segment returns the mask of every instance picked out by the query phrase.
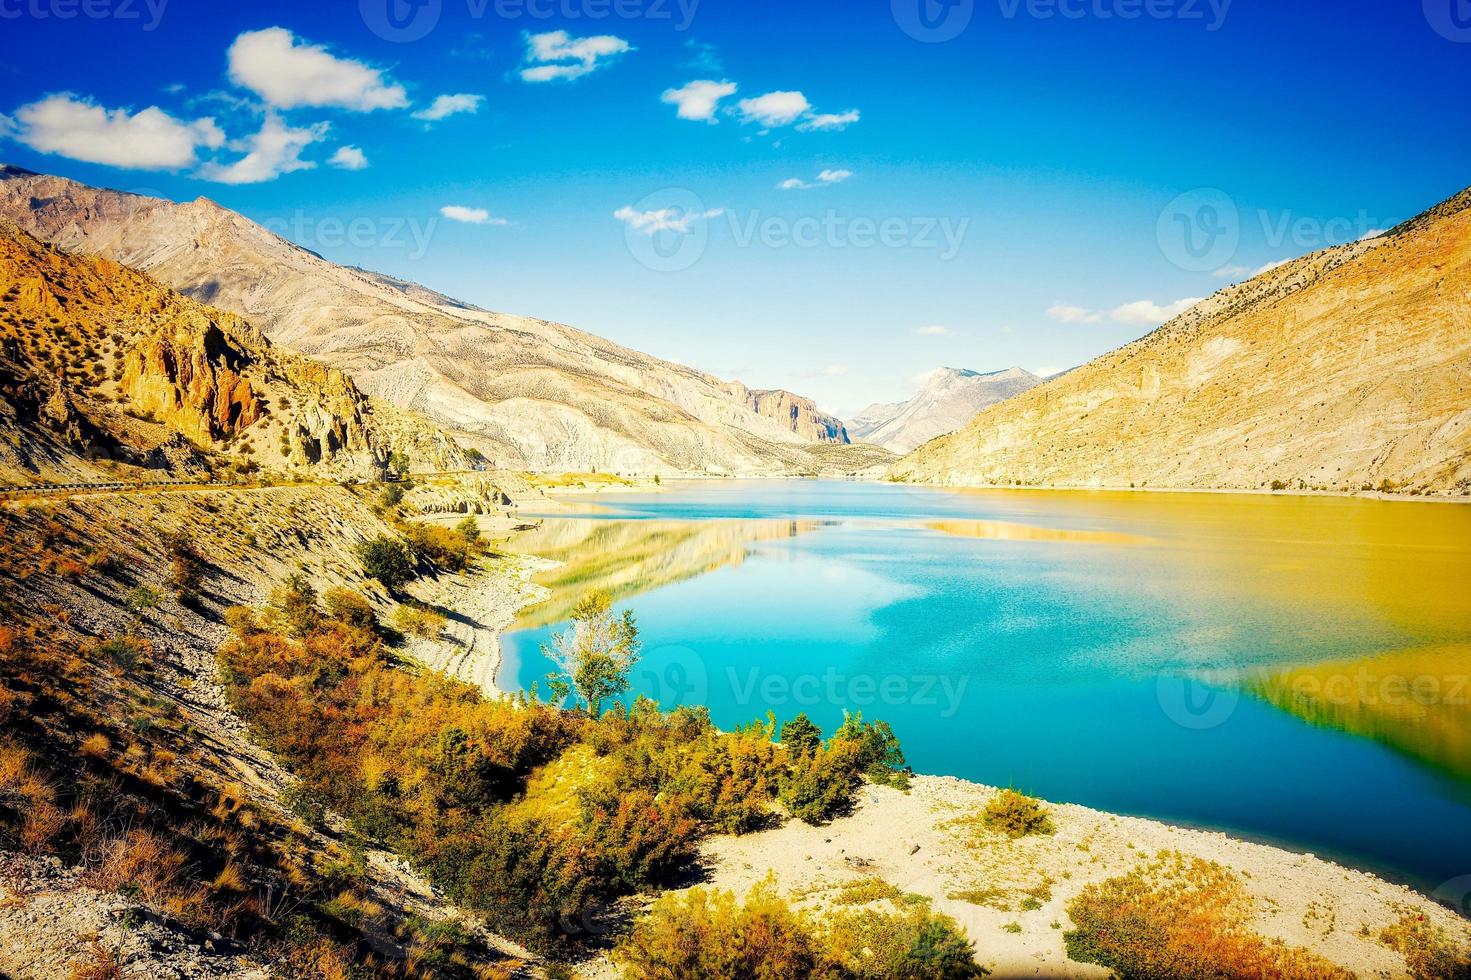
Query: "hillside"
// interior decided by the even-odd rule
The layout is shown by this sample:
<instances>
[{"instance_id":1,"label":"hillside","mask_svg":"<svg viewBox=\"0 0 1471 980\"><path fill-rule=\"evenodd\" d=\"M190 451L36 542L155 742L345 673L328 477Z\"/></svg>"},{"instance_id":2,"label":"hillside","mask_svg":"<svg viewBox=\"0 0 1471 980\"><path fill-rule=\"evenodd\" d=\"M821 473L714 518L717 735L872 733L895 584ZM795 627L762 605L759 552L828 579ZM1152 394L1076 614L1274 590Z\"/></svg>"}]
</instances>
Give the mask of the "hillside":
<instances>
[{"instance_id":1,"label":"hillside","mask_svg":"<svg viewBox=\"0 0 1471 980\"><path fill-rule=\"evenodd\" d=\"M903 454L937 437L958 430L981 409L1031 389L1041 383L1041 379L1019 367L987 373L941 367L930 374L920 392L907 402L891 405L870 405L849 428L855 438Z\"/></svg>"},{"instance_id":2,"label":"hillside","mask_svg":"<svg viewBox=\"0 0 1471 980\"><path fill-rule=\"evenodd\" d=\"M344 373L275 347L242 318L197 303L111 260L70 255L0 221L0 477L21 484L51 480L138 477L137 468L175 475L203 476L222 466L242 476L264 471L287 472L311 467L318 476L381 476L395 448L441 468L462 460L459 450L445 436L385 405L375 408Z\"/></svg>"},{"instance_id":3,"label":"hillside","mask_svg":"<svg viewBox=\"0 0 1471 980\"><path fill-rule=\"evenodd\" d=\"M763 474L807 472L814 468L808 451L822 426L794 425L759 413L743 386L627 349L586 333L548 321L481 310L401 280L335 265L204 198L183 204L93 187L5 166L0 171L0 216L69 251L100 255L149 273L187 295L250 318L270 339L346 372L367 394L423 414L480 450L497 467L557 470Z\"/></svg>"},{"instance_id":4,"label":"hillside","mask_svg":"<svg viewBox=\"0 0 1471 980\"><path fill-rule=\"evenodd\" d=\"M1212 296L1144 338L981 413L961 431L923 447L892 468L895 479L949 486L1025 485L1030 486L1366 490L1465 495L1471 489L1471 190L1382 236L1306 256Z\"/></svg>"}]
</instances>

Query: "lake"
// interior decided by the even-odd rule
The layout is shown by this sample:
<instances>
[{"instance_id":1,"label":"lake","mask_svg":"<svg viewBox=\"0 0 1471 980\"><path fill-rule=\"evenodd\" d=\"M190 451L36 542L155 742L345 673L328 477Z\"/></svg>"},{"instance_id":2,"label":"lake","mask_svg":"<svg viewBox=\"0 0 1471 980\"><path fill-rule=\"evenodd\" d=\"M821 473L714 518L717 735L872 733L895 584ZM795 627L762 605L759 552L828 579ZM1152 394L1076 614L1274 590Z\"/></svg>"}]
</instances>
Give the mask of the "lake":
<instances>
[{"instance_id":1,"label":"lake","mask_svg":"<svg viewBox=\"0 0 1471 980\"><path fill-rule=\"evenodd\" d=\"M890 722L917 772L951 775L1100 809L1213 828L1314 853L1432 890L1471 867L1471 506L1325 497L1097 492L950 491L831 481L712 481L667 486L663 492L577 498L579 513L553 516L506 547L564 563L537 578L553 592L505 635L501 685L526 688L553 669L540 648L565 621L578 594L603 587L637 615L645 645L633 688L667 705L706 704L721 727L804 712L830 734L847 710Z\"/></svg>"}]
</instances>

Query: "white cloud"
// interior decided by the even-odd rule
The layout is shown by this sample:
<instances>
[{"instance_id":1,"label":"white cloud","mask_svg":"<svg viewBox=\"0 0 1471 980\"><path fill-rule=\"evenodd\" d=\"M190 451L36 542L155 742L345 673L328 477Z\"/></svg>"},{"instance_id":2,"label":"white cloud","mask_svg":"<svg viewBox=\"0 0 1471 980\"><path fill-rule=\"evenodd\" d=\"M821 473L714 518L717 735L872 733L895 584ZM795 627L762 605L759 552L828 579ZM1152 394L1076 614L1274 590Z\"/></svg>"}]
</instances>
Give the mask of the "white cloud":
<instances>
[{"instance_id":1,"label":"white cloud","mask_svg":"<svg viewBox=\"0 0 1471 980\"><path fill-rule=\"evenodd\" d=\"M1387 229L1372 228L1365 232L1358 240L1360 242L1379 237L1387 233Z\"/></svg>"},{"instance_id":2,"label":"white cloud","mask_svg":"<svg viewBox=\"0 0 1471 980\"><path fill-rule=\"evenodd\" d=\"M597 70L609 59L633 49L626 40L610 35L573 38L564 30L544 33L526 36L527 49L525 59L526 66L520 72L521 80L532 83L576 79Z\"/></svg>"},{"instance_id":3,"label":"white cloud","mask_svg":"<svg viewBox=\"0 0 1471 980\"><path fill-rule=\"evenodd\" d=\"M817 183L810 183L799 178L788 178L777 185L780 190L804 190L822 186L840 183L854 176L852 171L841 169L825 169L816 176Z\"/></svg>"},{"instance_id":4,"label":"white cloud","mask_svg":"<svg viewBox=\"0 0 1471 980\"><path fill-rule=\"evenodd\" d=\"M286 173L315 168L315 163L301 159L300 154L308 146L326 136L329 126L325 123L299 128L290 127L274 112L268 112L259 131L233 147L248 150L244 157L229 165L212 162L205 164L197 173L203 179L229 184L250 184L268 181Z\"/></svg>"},{"instance_id":5,"label":"white cloud","mask_svg":"<svg viewBox=\"0 0 1471 980\"><path fill-rule=\"evenodd\" d=\"M353 146L341 146L328 161L331 166L346 170L361 170L368 167L368 161L364 153L360 148Z\"/></svg>"},{"instance_id":6,"label":"white cloud","mask_svg":"<svg viewBox=\"0 0 1471 980\"><path fill-rule=\"evenodd\" d=\"M1053 366L1040 367L1031 372L1037 376L1046 379L1061 373L1064 369Z\"/></svg>"},{"instance_id":7,"label":"white cloud","mask_svg":"<svg viewBox=\"0 0 1471 980\"><path fill-rule=\"evenodd\" d=\"M628 205L613 213L615 218L625 223L630 229L643 232L651 236L660 232L671 231L683 234L689 233L695 223L716 217L724 213L724 209L712 209L702 212L694 212L676 208L667 208L654 211L637 211Z\"/></svg>"},{"instance_id":8,"label":"white cloud","mask_svg":"<svg viewBox=\"0 0 1471 980\"><path fill-rule=\"evenodd\" d=\"M382 72L362 62L335 57L324 47L298 40L291 31L280 26L239 34L228 51L229 75L233 82L256 93L270 105L282 109L302 107L334 107L360 111L401 108L408 104L403 86L387 82Z\"/></svg>"},{"instance_id":9,"label":"white cloud","mask_svg":"<svg viewBox=\"0 0 1471 980\"><path fill-rule=\"evenodd\" d=\"M1101 314L1080 307L1058 303L1046 310L1046 316L1056 321L1066 323L1092 323L1099 322L1102 318Z\"/></svg>"},{"instance_id":10,"label":"white cloud","mask_svg":"<svg viewBox=\"0 0 1471 980\"><path fill-rule=\"evenodd\" d=\"M1277 260L1279 261L1270 262L1252 271L1250 276L1254 277L1259 276L1285 265L1292 260L1290 259Z\"/></svg>"},{"instance_id":11,"label":"white cloud","mask_svg":"<svg viewBox=\"0 0 1471 980\"><path fill-rule=\"evenodd\" d=\"M840 131L859 121L861 117L859 110L853 109L841 113L817 114L810 114L797 128L803 131Z\"/></svg>"},{"instance_id":12,"label":"white cloud","mask_svg":"<svg viewBox=\"0 0 1471 980\"><path fill-rule=\"evenodd\" d=\"M436 97L428 108L412 113L413 118L429 122L441 120L449 116L462 113L476 113L485 97L475 94L459 93L461 94L443 94Z\"/></svg>"},{"instance_id":13,"label":"white cloud","mask_svg":"<svg viewBox=\"0 0 1471 980\"><path fill-rule=\"evenodd\" d=\"M744 123L755 122L766 128L775 128L789 125L810 111L811 105L804 94L798 91L775 91L755 98L742 100L738 104L738 109Z\"/></svg>"},{"instance_id":14,"label":"white cloud","mask_svg":"<svg viewBox=\"0 0 1471 980\"><path fill-rule=\"evenodd\" d=\"M1171 320L1203 300L1199 297L1190 297L1162 306L1148 300L1137 301L1119 306L1111 312L1110 316L1115 322L1144 325L1156 325Z\"/></svg>"},{"instance_id":15,"label":"white cloud","mask_svg":"<svg viewBox=\"0 0 1471 980\"><path fill-rule=\"evenodd\" d=\"M224 144L224 134L210 117L187 121L176 118L156 106L130 113L126 108L110 109L63 92L20 107L6 129L20 142L40 152L57 154L71 159L132 169L178 169L193 165L199 148L218 148Z\"/></svg>"},{"instance_id":16,"label":"white cloud","mask_svg":"<svg viewBox=\"0 0 1471 980\"><path fill-rule=\"evenodd\" d=\"M736 83L728 81L695 80L677 89L668 89L661 96L661 102L676 105L678 118L716 123L715 113L721 100L735 93L738 87Z\"/></svg>"},{"instance_id":17,"label":"white cloud","mask_svg":"<svg viewBox=\"0 0 1471 980\"><path fill-rule=\"evenodd\" d=\"M849 372L849 366L842 364L835 364L825 367L822 371L822 375L830 377L837 377L846 376Z\"/></svg>"},{"instance_id":18,"label":"white cloud","mask_svg":"<svg viewBox=\"0 0 1471 980\"><path fill-rule=\"evenodd\" d=\"M1248 275L1251 271L1248 267L1236 265L1234 266L1226 266L1216 270L1213 274L1215 277L1223 279L1236 279Z\"/></svg>"},{"instance_id":19,"label":"white cloud","mask_svg":"<svg viewBox=\"0 0 1471 980\"><path fill-rule=\"evenodd\" d=\"M931 325L919 328L915 332L917 336L932 337L948 337L957 336L956 332L947 327L940 325Z\"/></svg>"},{"instance_id":20,"label":"white cloud","mask_svg":"<svg viewBox=\"0 0 1471 980\"><path fill-rule=\"evenodd\" d=\"M447 205L440 208L440 214L447 219L459 222L473 224L488 224L494 226L506 226L509 222L505 219L491 216L490 212L486 209L469 207L458 205Z\"/></svg>"}]
</instances>

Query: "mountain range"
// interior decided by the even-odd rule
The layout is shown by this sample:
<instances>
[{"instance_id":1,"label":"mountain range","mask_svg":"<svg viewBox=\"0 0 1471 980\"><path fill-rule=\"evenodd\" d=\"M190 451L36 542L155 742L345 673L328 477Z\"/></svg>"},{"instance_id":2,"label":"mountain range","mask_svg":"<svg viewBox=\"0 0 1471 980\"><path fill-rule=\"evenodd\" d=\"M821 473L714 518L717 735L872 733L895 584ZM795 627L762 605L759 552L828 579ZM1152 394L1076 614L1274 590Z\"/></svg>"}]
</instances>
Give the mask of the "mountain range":
<instances>
[{"instance_id":1,"label":"mountain range","mask_svg":"<svg viewBox=\"0 0 1471 980\"><path fill-rule=\"evenodd\" d=\"M983 410L961 430L924 446L892 467L892 478L938 485L1366 490L1465 495L1471 492L1471 189L1380 236L1308 255L1218 292L1143 338L1009 400Z\"/></svg>"},{"instance_id":2,"label":"mountain range","mask_svg":"<svg viewBox=\"0 0 1471 980\"><path fill-rule=\"evenodd\" d=\"M885 448L902 455L935 438L960 428L981 409L1031 389L1043 380L1018 366L1005 370L987 373L951 368L940 368L928 374L919 393L904 403L871 405L848 423L848 431L854 439Z\"/></svg>"},{"instance_id":3,"label":"mountain range","mask_svg":"<svg viewBox=\"0 0 1471 980\"><path fill-rule=\"evenodd\" d=\"M553 470L779 475L860 470L885 462L886 454L872 447L850 447L841 423L818 411L812 401L787 392L751 391L746 386L637 352L568 326L480 309L403 280L334 264L205 198L181 203L105 189L11 167L0 167L0 217L65 250L101 256L142 271L194 299L246 318L271 340L346 373L365 394L423 415L499 467Z\"/></svg>"},{"instance_id":4,"label":"mountain range","mask_svg":"<svg viewBox=\"0 0 1471 980\"><path fill-rule=\"evenodd\" d=\"M137 478L137 468L175 476L217 475L221 465L244 477L259 470L313 470L316 477L367 478L384 475L394 453L416 457L429 469L463 468L465 457L450 438L407 413L367 398L345 374L275 345L244 319L184 297L147 276L110 260L64 253L0 219L0 479L19 484Z\"/></svg>"}]
</instances>

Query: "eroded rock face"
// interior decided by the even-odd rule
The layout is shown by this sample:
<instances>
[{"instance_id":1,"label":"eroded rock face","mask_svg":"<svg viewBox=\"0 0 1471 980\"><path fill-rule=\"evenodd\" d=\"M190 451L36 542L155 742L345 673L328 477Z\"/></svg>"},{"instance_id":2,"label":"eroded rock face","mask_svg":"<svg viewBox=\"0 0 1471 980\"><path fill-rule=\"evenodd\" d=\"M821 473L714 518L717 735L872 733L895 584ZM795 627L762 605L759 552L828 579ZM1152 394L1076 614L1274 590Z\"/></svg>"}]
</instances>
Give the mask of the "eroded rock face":
<instances>
[{"instance_id":1,"label":"eroded rock face","mask_svg":"<svg viewBox=\"0 0 1471 980\"><path fill-rule=\"evenodd\" d=\"M172 472L225 465L242 474L310 468L334 478L372 478L383 474L391 452L398 450L415 468L458 468L465 460L453 441L411 412L376 409L345 373L275 346L248 322L233 314L205 306L113 261L67 254L0 220L0 474L20 480L91 477L90 464L99 460Z\"/></svg>"},{"instance_id":2,"label":"eroded rock face","mask_svg":"<svg viewBox=\"0 0 1471 980\"><path fill-rule=\"evenodd\" d=\"M764 417L771 419L789 431L810 442L846 445L850 443L849 435L842 421L820 410L812 399L782 389L762 390L748 390L738 383L732 383L731 388L740 395L751 410Z\"/></svg>"},{"instance_id":3,"label":"eroded rock face","mask_svg":"<svg viewBox=\"0 0 1471 980\"><path fill-rule=\"evenodd\" d=\"M142 342L125 356L121 386L136 409L149 415L201 445L232 437L260 420L265 411L251 382L241 373L251 361L250 355L217 325L209 322L172 324Z\"/></svg>"}]
</instances>

